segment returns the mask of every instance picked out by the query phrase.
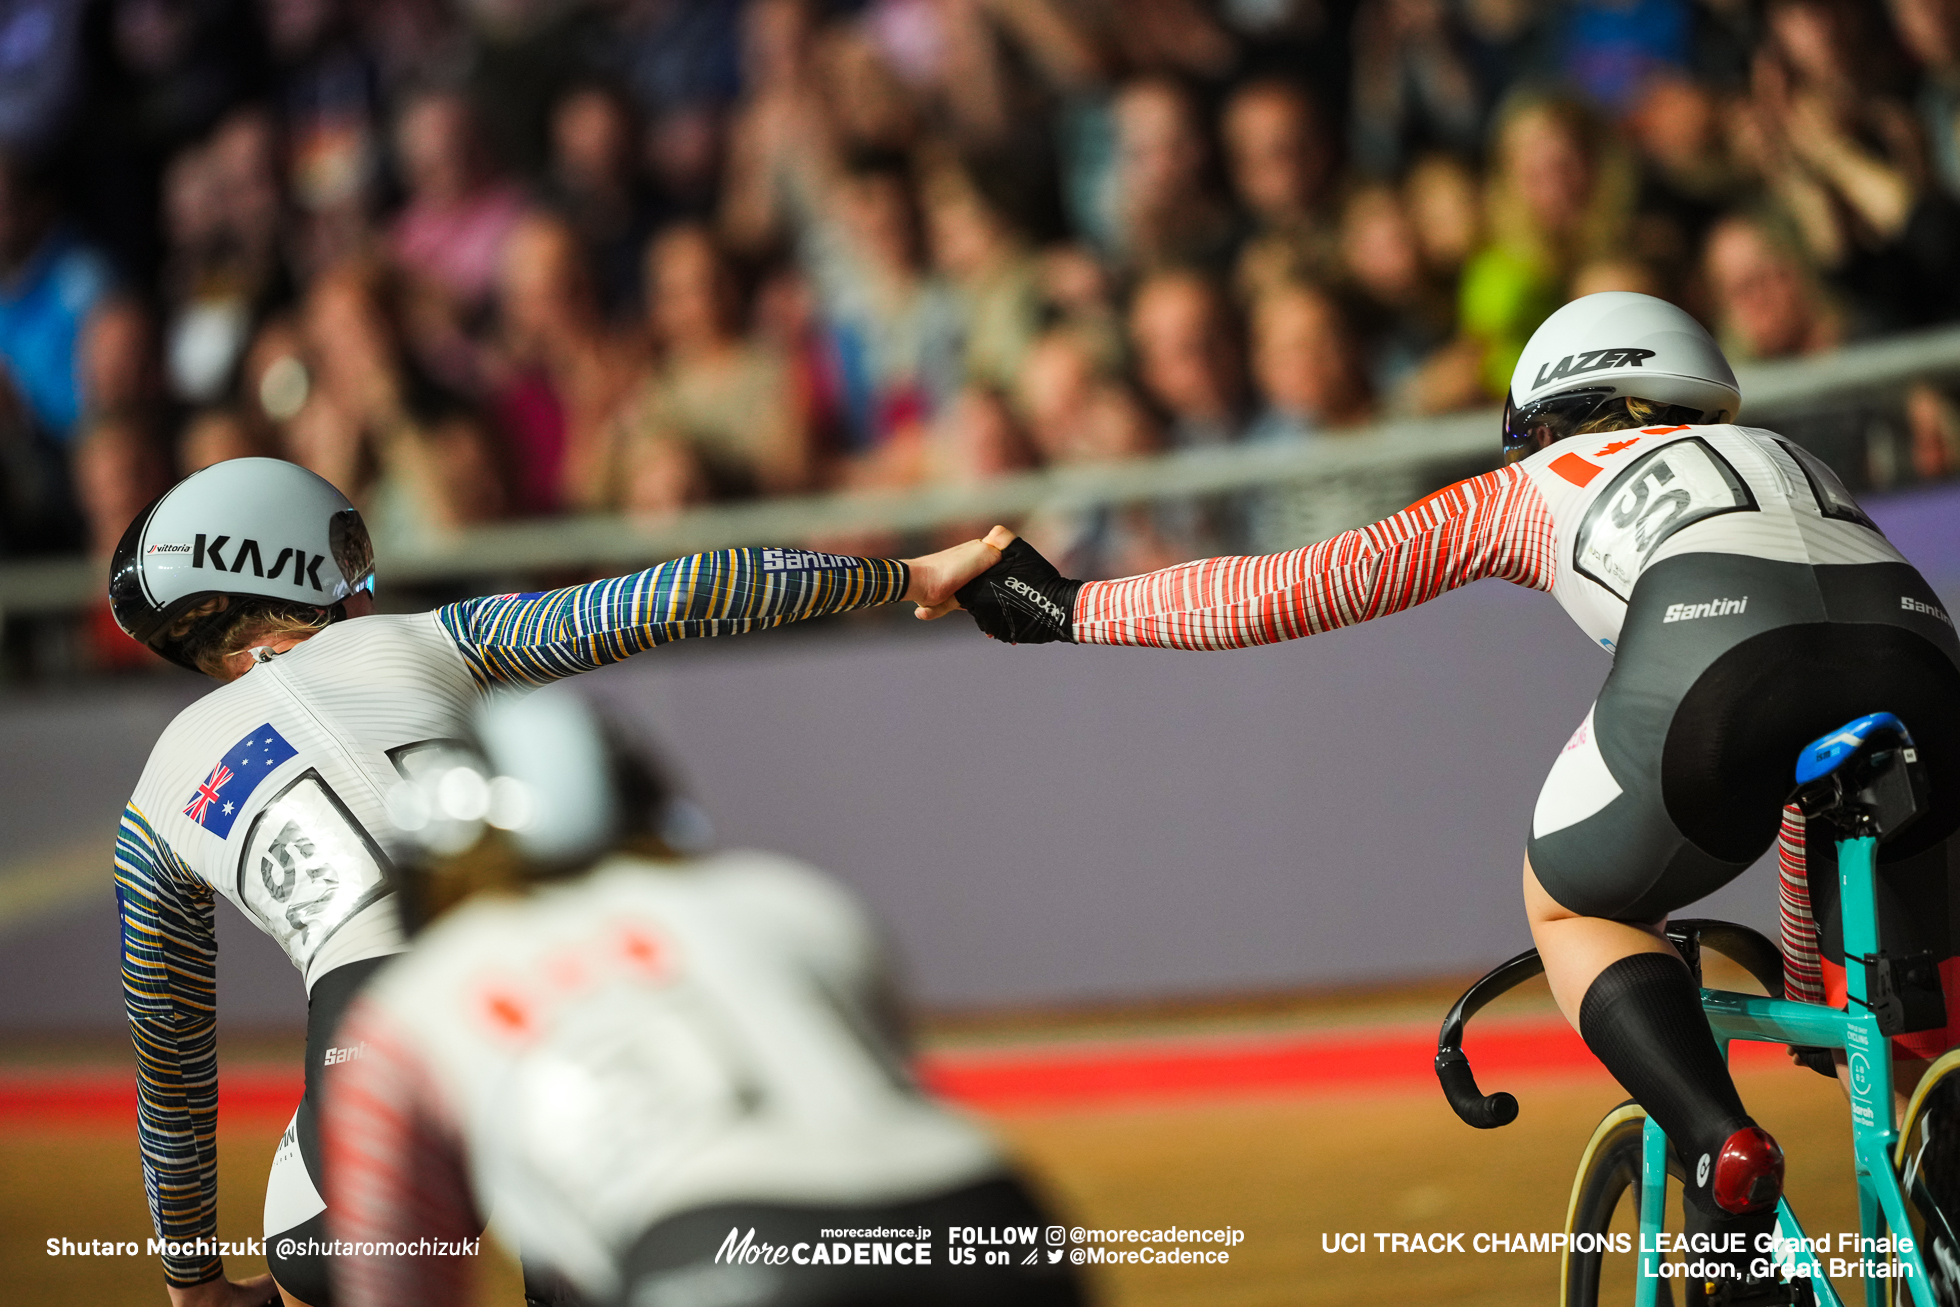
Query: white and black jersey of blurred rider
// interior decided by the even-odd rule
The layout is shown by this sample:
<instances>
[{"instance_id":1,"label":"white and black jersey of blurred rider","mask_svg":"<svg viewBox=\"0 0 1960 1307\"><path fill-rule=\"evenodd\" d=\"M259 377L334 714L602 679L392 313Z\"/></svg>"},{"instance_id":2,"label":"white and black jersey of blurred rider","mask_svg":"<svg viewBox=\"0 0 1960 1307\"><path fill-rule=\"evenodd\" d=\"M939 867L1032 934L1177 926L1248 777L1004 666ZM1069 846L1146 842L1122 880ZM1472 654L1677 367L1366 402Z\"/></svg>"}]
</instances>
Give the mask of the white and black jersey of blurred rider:
<instances>
[{"instance_id":1,"label":"white and black jersey of blurred rider","mask_svg":"<svg viewBox=\"0 0 1960 1307\"><path fill-rule=\"evenodd\" d=\"M912 1076L891 982L871 921L835 881L786 857L751 851L682 855L658 832L668 790L640 754L607 743L577 696L557 688L486 708L479 725L483 754L436 758L396 804L429 853L397 859L409 869L403 907L429 922L353 1003L339 1039L359 1052L332 1085L324 1125L332 1233L353 1244L470 1235L488 1212L502 1241L521 1250L532 1300L557 1304L719 1303L761 1307L838 1307L885 1303L930 1307L1061 1306L1081 1301L1073 1271L1061 1257L1019 1247L1009 1266L951 1264L947 1227L1045 1229L1051 1222L982 1127L924 1094ZM453 1259L368 1257L337 1262L335 1288L341 1307L442 1307L471 1300Z\"/></svg>"}]
</instances>

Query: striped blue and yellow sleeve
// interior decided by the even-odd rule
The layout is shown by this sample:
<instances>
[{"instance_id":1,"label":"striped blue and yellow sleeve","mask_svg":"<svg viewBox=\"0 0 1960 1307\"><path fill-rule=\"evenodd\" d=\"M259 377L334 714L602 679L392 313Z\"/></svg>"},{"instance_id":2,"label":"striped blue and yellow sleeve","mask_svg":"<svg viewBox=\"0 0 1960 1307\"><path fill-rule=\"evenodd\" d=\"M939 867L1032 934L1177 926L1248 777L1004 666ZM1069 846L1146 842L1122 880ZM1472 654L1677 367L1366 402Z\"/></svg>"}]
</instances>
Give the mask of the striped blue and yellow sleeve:
<instances>
[{"instance_id":1,"label":"striped blue and yellow sleeve","mask_svg":"<svg viewBox=\"0 0 1960 1307\"><path fill-rule=\"evenodd\" d=\"M125 811L118 835L115 871L122 936L122 976L137 1065L139 1142L147 1197L158 1238L168 1241L215 1239L217 1213L215 997L216 951L213 890L181 861L133 803ZM223 1270L217 1256L166 1256L164 1261L167 1283L184 1288L216 1278Z\"/></svg>"},{"instance_id":2,"label":"striped blue and yellow sleeve","mask_svg":"<svg viewBox=\"0 0 1960 1307\"><path fill-rule=\"evenodd\" d=\"M693 555L630 575L542 593L491 596L439 608L437 618L458 645L480 684L541 684L606 665L672 640L746 633L847 609L896 602L910 584L907 566L898 560L833 555L790 549L748 548Z\"/></svg>"}]
</instances>

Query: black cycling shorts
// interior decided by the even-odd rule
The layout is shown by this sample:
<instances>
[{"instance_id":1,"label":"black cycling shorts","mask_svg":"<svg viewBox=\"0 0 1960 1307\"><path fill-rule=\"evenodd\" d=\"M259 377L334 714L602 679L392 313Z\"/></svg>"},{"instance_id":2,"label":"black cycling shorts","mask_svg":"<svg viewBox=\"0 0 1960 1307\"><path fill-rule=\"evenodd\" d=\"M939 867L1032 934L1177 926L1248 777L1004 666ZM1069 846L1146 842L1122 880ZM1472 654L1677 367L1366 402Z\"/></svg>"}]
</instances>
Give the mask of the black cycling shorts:
<instances>
[{"instance_id":1,"label":"black cycling shorts","mask_svg":"<svg viewBox=\"0 0 1960 1307\"><path fill-rule=\"evenodd\" d=\"M1912 858L1943 842L1960 824L1960 643L1938 597L1913 568L1899 563L1815 566L1723 554L1688 554L1649 567L1634 588L1610 675L1586 720L1556 761L1537 803L1528 853L1539 882L1563 907L1587 915L1649 924L1715 891L1755 862L1775 840L1802 746L1857 717L1882 710L1898 714L1918 743L1931 783L1930 809L1881 850L1881 864Z\"/></svg>"},{"instance_id":2,"label":"black cycling shorts","mask_svg":"<svg viewBox=\"0 0 1960 1307\"><path fill-rule=\"evenodd\" d=\"M308 1185L319 1202L325 1195L323 1154L319 1134L319 1106L323 1095L328 1053L336 1048L334 1037L342 1017L371 974L389 959L380 957L345 964L320 977L308 996L307 1039L303 1097L285 1136L281 1141L268 1187ZM314 1251L329 1241L328 1213L323 1207L304 1220L280 1230L266 1230L266 1257L276 1283L309 1307L333 1307L329 1259ZM355 1054L343 1049L336 1054L334 1065ZM303 1167L303 1177L292 1171ZM268 1201L268 1217L274 1206Z\"/></svg>"},{"instance_id":3,"label":"black cycling shorts","mask_svg":"<svg viewBox=\"0 0 1960 1307\"><path fill-rule=\"evenodd\" d=\"M623 1304L714 1302L766 1307L1078 1307L1085 1299L1064 1245L1053 1238L1054 1221L1016 1179L1002 1177L922 1199L875 1205L829 1206L736 1202L698 1209L659 1221L637 1241L625 1258ZM752 1230L752 1244L791 1249L802 1243L801 1260L763 1258L731 1264L716 1257L731 1236L746 1242ZM1013 1229L1016 1242L975 1248L950 1241L951 1228L971 1229L985 1238ZM811 1247L819 1242L844 1250L844 1260L811 1261ZM924 1238L883 1237L870 1231L924 1230ZM973 1263L953 1261L956 1250L976 1252ZM907 1243L907 1264L898 1264L896 1247ZM924 1264L916 1262L920 1243L930 1249ZM894 1255L889 1263L878 1256L877 1243ZM1007 1253L988 1265L985 1253ZM824 1231L855 1233L826 1239ZM1019 1242L1020 1234L1031 1233L1034 1243ZM856 1261L861 1244L866 1265Z\"/></svg>"}]
</instances>

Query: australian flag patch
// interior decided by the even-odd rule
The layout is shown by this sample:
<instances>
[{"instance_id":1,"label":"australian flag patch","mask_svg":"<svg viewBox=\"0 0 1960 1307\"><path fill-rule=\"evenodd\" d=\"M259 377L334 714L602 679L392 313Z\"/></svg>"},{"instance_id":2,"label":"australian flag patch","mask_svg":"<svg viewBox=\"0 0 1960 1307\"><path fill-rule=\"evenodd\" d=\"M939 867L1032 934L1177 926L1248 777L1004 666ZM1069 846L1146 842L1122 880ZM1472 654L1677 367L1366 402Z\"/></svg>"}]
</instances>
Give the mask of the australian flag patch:
<instances>
[{"instance_id":1,"label":"australian flag patch","mask_svg":"<svg viewBox=\"0 0 1960 1307\"><path fill-rule=\"evenodd\" d=\"M239 811L261 781L281 764L295 756L297 751L268 723L258 728L234 745L198 786L183 810L184 814L203 827L222 838L227 837Z\"/></svg>"}]
</instances>

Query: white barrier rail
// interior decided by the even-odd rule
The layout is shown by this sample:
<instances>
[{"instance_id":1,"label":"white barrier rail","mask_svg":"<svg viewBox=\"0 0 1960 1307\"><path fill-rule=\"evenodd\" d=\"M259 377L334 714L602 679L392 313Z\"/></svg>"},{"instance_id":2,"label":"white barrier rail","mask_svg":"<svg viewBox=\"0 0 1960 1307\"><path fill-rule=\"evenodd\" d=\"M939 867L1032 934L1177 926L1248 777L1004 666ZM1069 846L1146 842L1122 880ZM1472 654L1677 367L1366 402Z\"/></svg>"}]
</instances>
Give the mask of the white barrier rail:
<instances>
[{"instance_id":1,"label":"white barrier rail","mask_svg":"<svg viewBox=\"0 0 1960 1307\"><path fill-rule=\"evenodd\" d=\"M1021 473L967 486L799 497L703 508L645 525L616 515L542 519L479 527L411 549L392 550L382 564L387 582L409 584L558 572L624 570L703 550L761 543L795 544L847 533L920 531L947 524L1021 516L1038 509L1065 509L1222 493L1342 475L1486 459L1497 449L1499 414L1489 409L1436 418L1386 422L1341 438L1298 446L1257 445L1174 453L1137 461ZM1755 366L1740 371L1745 420L1764 424L1814 406L1935 376L1960 373L1960 327L1945 327L1840 349L1830 354ZM0 565L0 619L77 610L95 601L106 580L99 565L84 560L51 558Z\"/></svg>"}]
</instances>

